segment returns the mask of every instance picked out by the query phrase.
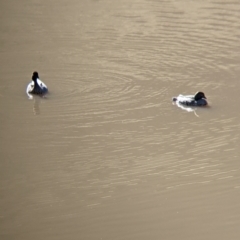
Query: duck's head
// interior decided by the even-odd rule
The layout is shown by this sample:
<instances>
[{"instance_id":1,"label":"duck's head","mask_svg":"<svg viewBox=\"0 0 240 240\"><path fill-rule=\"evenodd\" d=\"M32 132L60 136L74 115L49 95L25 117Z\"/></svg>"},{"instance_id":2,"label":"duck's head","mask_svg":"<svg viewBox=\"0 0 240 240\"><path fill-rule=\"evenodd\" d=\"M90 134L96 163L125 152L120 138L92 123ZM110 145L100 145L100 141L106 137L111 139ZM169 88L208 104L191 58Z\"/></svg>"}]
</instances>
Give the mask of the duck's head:
<instances>
[{"instance_id":1,"label":"duck's head","mask_svg":"<svg viewBox=\"0 0 240 240\"><path fill-rule=\"evenodd\" d=\"M204 93L202 92L197 92L194 97L195 100L197 101L201 99L207 99Z\"/></svg>"},{"instance_id":2,"label":"duck's head","mask_svg":"<svg viewBox=\"0 0 240 240\"><path fill-rule=\"evenodd\" d=\"M35 82L39 77L38 72L34 71L36 72L33 72L32 80Z\"/></svg>"}]
</instances>

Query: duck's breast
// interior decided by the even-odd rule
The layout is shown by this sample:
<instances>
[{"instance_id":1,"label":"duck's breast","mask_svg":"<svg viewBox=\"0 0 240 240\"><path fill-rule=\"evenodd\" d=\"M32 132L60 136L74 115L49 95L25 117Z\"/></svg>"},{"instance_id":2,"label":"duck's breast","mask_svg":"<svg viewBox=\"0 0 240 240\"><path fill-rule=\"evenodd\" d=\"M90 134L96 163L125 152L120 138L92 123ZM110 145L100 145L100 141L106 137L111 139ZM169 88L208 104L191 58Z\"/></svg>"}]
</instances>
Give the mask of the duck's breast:
<instances>
[{"instance_id":1,"label":"duck's breast","mask_svg":"<svg viewBox=\"0 0 240 240\"><path fill-rule=\"evenodd\" d=\"M208 104L206 100L207 99L201 99L197 101L197 106L206 106Z\"/></svg>"}]
</instances>

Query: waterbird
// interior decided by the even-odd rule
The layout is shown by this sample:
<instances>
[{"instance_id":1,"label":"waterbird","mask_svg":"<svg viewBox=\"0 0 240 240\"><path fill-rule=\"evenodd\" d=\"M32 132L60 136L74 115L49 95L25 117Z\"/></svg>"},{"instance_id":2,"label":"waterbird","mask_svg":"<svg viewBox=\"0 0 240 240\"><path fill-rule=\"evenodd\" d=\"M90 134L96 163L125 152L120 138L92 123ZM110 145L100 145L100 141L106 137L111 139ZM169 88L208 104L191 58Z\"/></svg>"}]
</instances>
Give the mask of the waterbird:
<instances>
[{"instance_id":1,"label":"waterbird","mask_svg":"<svg viewBox=\"0 0 240 240\"><path fill-rule=\"evenodd\" d=\"M172 100L177 103L188 106L206 106L208 104L206 99L207 99L204 93L202 92L198 92L194 95L180 95L176 97L173 97Z\"/></svg>"},{"instance_id":2,"label":"waterbird","mask_svg":"<svg viewBox=\"0 0 240 240\"><path fill-rule=\"evenodd\" d=\"M43 95L47 93L48 92L48 88L47 87L39 78L38 72L34 71L32 76L32 80L27 86L26 92L30 99L31 98L32 98L31 94Z\"/></svg>"}]
</instances>

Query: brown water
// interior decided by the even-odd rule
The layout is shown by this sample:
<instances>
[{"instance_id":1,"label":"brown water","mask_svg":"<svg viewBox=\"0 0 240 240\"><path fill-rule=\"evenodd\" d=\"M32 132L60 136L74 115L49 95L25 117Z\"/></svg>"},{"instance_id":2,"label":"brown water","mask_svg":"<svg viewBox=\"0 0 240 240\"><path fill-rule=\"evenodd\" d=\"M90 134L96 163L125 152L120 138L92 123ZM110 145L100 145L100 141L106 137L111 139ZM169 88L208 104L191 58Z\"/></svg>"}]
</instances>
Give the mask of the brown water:
<instances>
[{"instance_id":1,"label":"brown water","mask_svg":"<svg viewBox=\"0 0 240 240\"><path fill-rule=\"evenodd\" d=\"M99 1L95 0L43 1L34 0L16 1L11 0L0 3L0 187L0 239L49 240L77 239L132 240L136 239L193 240L235 240L240 239L240 152L239 148L240 134L239 90L240 86L240 1L208 0L199 1L181 0L160 1L152 0L117 1L107 0ZM204 91L211 107L188 112L172 105L171 98L179 94L191 94L199 90ZM35 96L33 100L28 100L25 90L35 69L39 72L41 79L48 85L50 92L45 99Z\"/></svg>"}]
</instances>

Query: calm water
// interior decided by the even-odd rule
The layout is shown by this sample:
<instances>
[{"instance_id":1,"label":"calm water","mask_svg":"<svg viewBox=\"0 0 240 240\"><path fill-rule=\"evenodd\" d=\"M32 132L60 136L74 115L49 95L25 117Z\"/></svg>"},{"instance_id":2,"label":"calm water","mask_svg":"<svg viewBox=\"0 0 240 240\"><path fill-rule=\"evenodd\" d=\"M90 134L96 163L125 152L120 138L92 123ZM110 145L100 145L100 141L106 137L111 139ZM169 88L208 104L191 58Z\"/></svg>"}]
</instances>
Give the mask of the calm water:
<instances>
[{"instance_id":1,"label":"calm water","mask_svg":"<svg viewBox=\"0 0 240 240\"><path fill-rule=\"evenodd\" d=\"M240 1L206 0L201 1L179 0L162 1L150 0L119 1L105 0L42 1L34 0L17 1L11 0L0 3L0 169L0 239L50 240L75 239L133 240L138 239L191 240L240 239L240 152L239 148L240 134L240 113L238 109L240 82ZM192 94L199 90L204 91L209 101L210 107L189 112L172 105L171 98L179 94ZM32 72L37 70L50 91L46 99L35 97L32 101L27 98L25 90L31 78Z\"/></svg>"}]
</instances>

